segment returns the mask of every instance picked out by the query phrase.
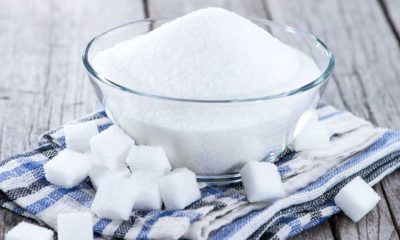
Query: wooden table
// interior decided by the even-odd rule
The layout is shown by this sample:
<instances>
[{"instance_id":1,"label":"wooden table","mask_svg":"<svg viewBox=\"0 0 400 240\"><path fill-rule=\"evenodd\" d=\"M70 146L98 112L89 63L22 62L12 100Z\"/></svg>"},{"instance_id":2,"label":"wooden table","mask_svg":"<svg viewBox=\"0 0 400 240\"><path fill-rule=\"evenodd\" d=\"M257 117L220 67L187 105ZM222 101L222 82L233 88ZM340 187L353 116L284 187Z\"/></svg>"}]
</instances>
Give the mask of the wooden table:
<instances>
[{"instance_id":1,"label":"wooden table","mask_svg":"<svg viewBox=\"0 0 400 240\"><path fill-rule=\"evenodd\" d=\"M312 32L323 40L332 48L337 60L337 65L325 97L328 102L340 108L346 109L373 122L379 126L400 129L400 0L285 0L113 0L73 0L65 1L43 0L0 0L0 159L22 151L31 149L36 145L38 134L99 108L99 104L84 71L81 59L82 49L91 37L109 28L134 19L181 14L200 8L210 6L224 7L245 16L268 18ZM328 221L298 236L299 239L399 239L400 231L400 172L396 171L374 187L382 198L377 207L357 224L353 223L342 214L335 216ZM0 210L0 237L24 218L5 210Z\"/></svg>"}]
</instances>

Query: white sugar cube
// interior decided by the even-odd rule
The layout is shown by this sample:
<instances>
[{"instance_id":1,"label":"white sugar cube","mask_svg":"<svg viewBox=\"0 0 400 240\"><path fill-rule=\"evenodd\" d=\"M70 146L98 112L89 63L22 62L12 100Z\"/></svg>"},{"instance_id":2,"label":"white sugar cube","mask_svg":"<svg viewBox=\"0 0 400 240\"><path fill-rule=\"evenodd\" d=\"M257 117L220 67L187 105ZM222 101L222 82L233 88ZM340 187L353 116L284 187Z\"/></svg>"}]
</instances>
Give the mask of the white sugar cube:
<instances>
[{"instance_id":1,"label":"white sugar cube","mask_svg":"<svg viewBox=\"0 0 400 240\"><path fill-rule=\"evenodd\" d=\"M354 222L358 221L374 208L380 199L379 195L360 177L356 177L341 189L335 197L334 200L335 204Z\"/></svg>"},{"instance_id":2,"label":"white sugar cube","mask_svg":"<svg viewBox=\"0 0 400 240\"><path fill-rule=\"evenodd\" d=\"M160 179L159 182L160 193L165 206L167 210L172 210L183 209L201 197L201 194L196 179L196 175L191 171L185 168L178 168L168 174Z\"/></svg>"},{"instance_id":3,"label":"white sugar cube","mask_svg":"<svg viewBox=\"0 0 400 240\"><path fill-rule=\"evenodd\" d=\"M126 160L128 165L132 171L139 170L158 171L166 173L170 172L172 168L163 149L160 147L149 146L145 146L141 145L142 146L133 146L130 151Z\"/></svg>"},{"instance_id":4,"label":"white sugar cube","mask_svg":"<svg viewBox=\"0 0 400 240\"><path fill-rule=\"evenodd\" d=\"M129 170L126 166L114 169L109 169L105 167L101 166L94 166L89 173L89 175L92 185L96 190L101 183L101 182L106 180L110 178L128 178L131 176L131 172Z\"/></svg>"},{"instance_id":5,"label":"white sugar cube","mask_svg":"<svg viewBox=\"0 0 400 240\"><path fill-rule=\"evenodd\" d=\"M134 206L135 211L136 210L161 210L162 205L162 201L160 193L158 184L158 180L149 179L145 179L141 178L143 179L135 179L135 184L138 188L138 192Z\"/></svg>"},{"instance_id":6,"label":"white sugar cube","mask_svg":"<svg viewBox=\"0 0 400 240\"><path fill-rule=\"evenodd\" d=\"M93 121L87 121L89 122L85 122L79 123L66 125L64 128L64 133L65 137L66 147L71 150L79 152L84 152L91 148L89 142L91 138L95 136L99 133L98 131L97 124Z\"/></svg>"},{"instance_id":7,"label":"white sugar cube","mask_svg":"<svg viewBox=\"0 0 400 240\"><path fill-rule=\"evenodd\" d=\"M163 172L155 171L137 170L132 172L131 178L136 184L138 190L138 194L135 202L134 209L141 210L160 210L162 206L162 201L158 185L159 179L165 175Z\"/></svg>"},{"instance_id":8,"label":"white sugar cube","mask_svg":"<svg viewBox=\"0 0 400 240\"><path fill-rule=\"evenodd\" d=\"M20 222L20 223L10 230L5 236L5 240L53 240L53 232L49 229L32 224L25 222Z\"/></svg>"},{"instance_id":9,"label":"white sugar cube","mask_svg":"<svg viewBox=\"0 0 400 240\"><path fill-rule=\"evenodd\" d=\"M79 212L75 213L65 213L57 215L57 224L58 240L73 240L77 239L82 240L93 240L93 221L91 213Z\"/></svg>"},{"instance_id":10,"label":"white sugar cube","mask_svg":"<svg viewBox=\"0 0 400 240\"><path fill-rule=\"evenodd\" d=\"M325 150L329 148L330 142L331 134L328 127L324 123L316 121L310 121L300 132L296 137L294 141L294 147L296 151L300 151L321 150Z\"/></svg>"},{"instance_id":11,"label":"white sugar cube","mask_svg":"<svg viewBox=\"0 0 400 240\"><path fill-rule=\"evenodd\" d=\"M140 170L135 170L137 171L132 171L132 179L141 181L142 180L153 181L157 181L157 183L159 179L165 175L163 172L154 171Z\"/></svg>"},{"instance_id":12,"label":"white sugar cube","mask_svg":"<svg viewBox=\"0 0 400 240\"><path fill-rule=\"evenodd\" d=\"M116 178L111 179L107 179L107 181L103 181L98 188L96 194L92 203L91 208L96 214L99 218L106 218L116 220L128 220L133 208L137 194L137 190L132 180L130 179Z\"/></svg>"},{"instance_id":13,"label":"white sugar cube","mask_svg":"<svg viewBox=\"0 0 400 240\"><path fill-rule=\"evenodd\" d=\"M64 188L71 188L75 186L87 177L91 168L91 163L89 158L84 154L79 153L66 149L60 152L56 156L51 159L44 165L45 177L50 183L60 186Z\"/></svg>"},{"instance_id":14,"label":"white sugar cube","mask_svg":"<svg viewBox=\"0 0 400 240\"><path fill-rule=\"evenodd\" d=\"M281 198L285 196L285 193L281 178L279 174L278 169L274 164L267 162L261 162L251 161L246 164L240 171L241 176L245 191L249 202L272 202Z\"/></svg>"},{"instance_id":15,"label":"white sugar cube","mask_svg":"<svg viewBox=\"0 0 400 240\"><path fill-rule=\"evenodd\" d=\"M134 144L134 141L127 135L120 128L115 125L113 125L96 136L91 139L90 142L91 152L96 159L100 163L108 168L113 169L118 168L123 166L128 153L130 149Z\"/></svg>"}]
</instances>

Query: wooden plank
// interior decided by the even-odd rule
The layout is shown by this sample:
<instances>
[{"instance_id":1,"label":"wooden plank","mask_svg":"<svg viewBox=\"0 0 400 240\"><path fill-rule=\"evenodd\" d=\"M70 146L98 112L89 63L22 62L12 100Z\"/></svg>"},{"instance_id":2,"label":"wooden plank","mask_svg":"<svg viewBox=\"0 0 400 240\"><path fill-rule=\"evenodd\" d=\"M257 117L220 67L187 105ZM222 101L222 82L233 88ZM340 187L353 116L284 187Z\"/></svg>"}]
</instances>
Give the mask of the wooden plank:
<instances>
[{"instance_id":1,"label":"wooden plank","mask_svg":"<svg viewBox=\"0 0 400 240\"><path fill-rule=\"evenodd\" d=\"M396 0L381 0L378 2L380 2L382 9L384 12L395 35L399 43L400 41L400 1Z\"/></svg>"},{"instance_id":2,"label":"wooden plank","mask_svg":"<svg viewBox=\"0 0 400 240\"><path fill-rule=\"evenodd\" d=\"M398 234L400 235L400 203L399 199L400 193L400 172L396 170L396 172L382 181L382 184L386 199L387 199L391 215L396 225ZM380 2L383 11L389 23L394 35L395 35L399 45L400 45L400 1L394 0L381 0ZM398 81L399 81L400 75L396 75Z\"/></svg>"},{"instance_id":3,"label":"wooden plank","mask_svg":"<svg viewBox=\"0 0 400 240\"><path fill-rule=\"evenodd\" d=\"M319 240L330 240L334 239L331 229L331 228L328 221L325 221L319 225L308 230L292 238L292 240L302 240L306 239Z\"/></svg>"},{"instance_id":4,"label":"wooden plank","mask_svg":"<svg viewBox=\"0 0 400 240\"><path fill-rule=\"evenodd\" d=\"M337 64L333 78L327 90L325 98L336 106L343 107L381 126L399 129L400 125L400 114L397 101L400 96L400 85L398 81L400 74L400 66L394 63L399 62L400 54L396 37L393 33L378 2L373 0L349 1L293 1L283 2L275 0L265 0L270 11L273 19L307 30L322 38L332 48L337 60ZM342 233L339 237L346 239L346 231L352 232L360 237L358 232L361 224L365 224L365 220L357 225L347 224L345 217L340 216L335 218L338 228L334 230ZM399 200L394 198L389 199L386 203L396 217L394 221L398 229ZM391 181L391 185L399 185L400 181L398 175L391 175L385 181ZM390 196L396 196L395 188L384 185L384 192ZM390 216L381 212L379 222L387 222L391 224ZM375 227L367 225L366 231L376 232ZM392 225L387 230L391 231Z\"/></svg>"},{"instance_id":5,"label":"wooden plank","mask_svg":"<svg viewBox=\"0 0 400 240\"><path fill-rule=\"evenodd\" d=\"M400 239L393 224L388 207L384 198L385 197L382 191L382 187L378 184L375 189L382 199L378 204L367 216L360 220L357 224L353 222L342 213L333 217L332 220L333 230L335 238L340 239Z\"/></svg>"},{"instance_id":6,"label":"wooden plank","mask_svg":"<svg viewBox=\"0 0 400 240\"><path fill-rule=\"evenodd\" d=\"M397 232L400 236L400 203L399 199L400 193L400 171L398 170L390 176L382 180L383 192L385 197L388 203L389 210L396 227Z\"/></svg>"},{"instance_id":7,"label":"wooden plank","mask_svg":"<svg viewBox=\"0 0 400 240\"><path fill-rule=\"evenodd\" d=\"M273 19L304 29L308 30L323 39L332 49L335 54L337 62L336 68L331 82L337 86L337 91L326 92L329 101L342 97L347 108L357 114L371 120L383 127L400 128L400 113L396 101L400 93L400 85L397 77L400 73L400 66L391 66L400 59L400 53L398 49L398 44L390 29L378 3L374 0L340 1L307 1L306 5L304 1L290 1L286 5L274 0L266 0L272 15Z\"/></svg>"},{"instance_id":8,"label":"wooden plank","mask_svg":"<svg viewBox=\"0 0 400 240\"><path fill-rule=\"evenodd\" d=\"M81 57L84 46L92 36L116 25L135 19L144 17L142 1L121 0L113 1L83 0L57 1L21 0L5 0L0 2L0 53L2 57L0 67L2 74L0 81L0 160L15 153L31 149L36 145L38 136L45 131L60 124L92 111L100 106L87 78L82 64ZM0 217L4 220L4 224L0 226L0 239L4 239L3 233L23 219L5 210L0 210Z\"/></svg>"},{"instance_id":9,"label":"wooden plank","mask_svg":"<svg viewBox=\"0 0 400 240\"><path fill-rule=\"evenodd\" d=\"M149 16L152 17L166 16L181 15L188 12L201 8L212 6L217 7L221 7L233 11L243 16L250 16L264 18L269 18L270 14L266 5L262 1L252 0L248 1L234 0L205 0L196 0L192 1L180 0L165 1L149 0L147 8L149 12ZM311 230L299 235L297 239L333 239L332 231L328 223L325 223Z\"/></svg>"}]
</instances>

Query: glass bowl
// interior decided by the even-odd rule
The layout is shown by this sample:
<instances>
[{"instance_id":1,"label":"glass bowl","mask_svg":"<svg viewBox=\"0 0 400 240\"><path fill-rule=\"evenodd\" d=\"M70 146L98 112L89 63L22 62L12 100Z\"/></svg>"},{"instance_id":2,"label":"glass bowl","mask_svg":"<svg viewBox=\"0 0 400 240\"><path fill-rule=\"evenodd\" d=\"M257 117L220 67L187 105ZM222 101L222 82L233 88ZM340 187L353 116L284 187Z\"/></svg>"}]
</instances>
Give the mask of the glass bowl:
<instances>
[{"instance_id":1,"label":"glass bowl","mask_svg":"<svg viewBox=\"0 0 400 240\"><path fill-rule=\"evenodd\" d=\"M113 122L119 126L139 144L163 147L171 163L174 168L185 167L195 172L199 181L212 182L231 182L240 181L240 176L237 171L248 161L275 161L280 154L284 151L307 122L318 103L334 67L334 56L324 43L311 34L291 27L263 19L249 18L252 22L260 26L283 42L301 51L313 59L321 71L321 75L315 79L310 79L309 83L301 87L284 92L251 98L213 100L177 98L169 96L162 96L140 91L121 85L114 79L109 79L102 75L92 64L93 57L100 51L111 47L120 42L148 32L173 18L164 18L160 19L146 19L132 22L116 27L97 36L88 43L83 55L83 62L96 93L106 112ZM186 123L179 128L180 123Z\"/></svg>"}]
</instances>

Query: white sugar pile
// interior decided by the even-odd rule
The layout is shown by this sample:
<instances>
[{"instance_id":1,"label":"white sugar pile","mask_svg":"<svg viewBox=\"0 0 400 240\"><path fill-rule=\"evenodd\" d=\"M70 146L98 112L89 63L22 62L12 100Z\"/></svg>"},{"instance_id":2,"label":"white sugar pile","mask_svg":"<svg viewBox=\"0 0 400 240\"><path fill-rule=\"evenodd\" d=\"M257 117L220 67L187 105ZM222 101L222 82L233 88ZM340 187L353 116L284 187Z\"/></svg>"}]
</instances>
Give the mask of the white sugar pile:
<instances>
[{"instance_id":1,"label":"white sugar pile","mask_svg":"<svg viewBox=\"0 0 400 240\"><path fill-rule=\"evenodd\" d=\"M308 56L282 43L265 30L246 19L226 10L218 8L208 8L199 10L165 24L147 34L122 42L111 48L98 53L94 59L94 65L100 74L127 87L143 92L172 97L196 99L225 99L264 96L289 90L299 87L319 76L319 70Z\"/></svg>"},{"instance_id":2,"label":"white sugar pile","mask_svg":"<svg viewBox=\"0 0 400 240\"><path fill-rule=\"evenodd\" d=\"M121 42L110 48L101 51L94 56L92 63L99 74L117 83L135 90L147 93L178 98L215 100L260 97L295 89L308 83L320 76L320 71L312 59L305 54L281 42L264 29L244 18L226 10L215 8L209 8L196 11L167 23L146 34ZM108 115L128 133L139 144L163 147L173 168L186 167L199 174L208 175L226 173L236 170L249 161L263 159L266 155L279 153L292 139L292 130L296 127L297 121L304 112L315 107L316 101L319 97L318 88L288 97L256 102L220 104L210 104L174 101L168 101L131 94L124 94L119 90L103 89L105 98L103 102Z\"/></svg>"}]
</instances>

